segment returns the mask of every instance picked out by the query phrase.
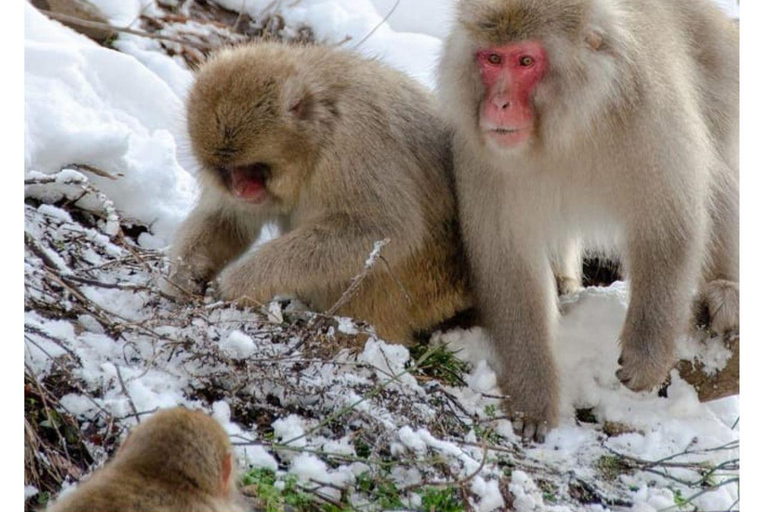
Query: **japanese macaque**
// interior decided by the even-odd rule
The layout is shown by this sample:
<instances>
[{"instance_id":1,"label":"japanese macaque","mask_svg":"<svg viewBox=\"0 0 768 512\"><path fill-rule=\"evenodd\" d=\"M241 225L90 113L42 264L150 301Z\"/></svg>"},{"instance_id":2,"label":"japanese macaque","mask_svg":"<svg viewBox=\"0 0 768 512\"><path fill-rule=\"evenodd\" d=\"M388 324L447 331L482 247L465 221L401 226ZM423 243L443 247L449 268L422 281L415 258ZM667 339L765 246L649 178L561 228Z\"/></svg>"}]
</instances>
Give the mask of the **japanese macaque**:
<instances>
[{"instance_id":1,"label":"japanese macaque","mask_svg":"<svg viewBox=\"0 0 768 512\"><path fill-rule=\"evenodd\" d=\"M391 239L357 293L338 313L369 321L383 338L404 342L470 306L452 187L450 137L430 94L408 77L379 63L343 51L316 46L292 46L276 43L260 43L221 51L200 69L189 97L187 116L191 147L201 166L199 176L202 192L198 205L181 227L171 250L172 271L167 289L197 291L218 274L218 289L222 298L263 305L276 295L297 297L314 310L325 311L335 304L364 265L377 240ZM253 251L247 252L267 221L277 225L280 235Z\"/></svg>"},{"instance_id":2,"label":"japanese macaque","mask_svg":"<svg viewBox=\"0 0 768 512\"><path fill-rule=\"evenodd\" d=\"M199 512L245 512L247 508L236 487L232 450L227 434L217 421L202 412L178 408L159 411L132 430L112 460L47 510L51 512L176 512L180 511Z\"/></svg>"},{"instance_id":3,"label":"japanese macaque","mask_svg":"<svg viewBox=\"0 0 768 512\"><path fill-rule=\"evenodd\" d=\"M649 390L663 381L676 360L674 339L687 327L697 286L713 331L738 331L738 96L739 74L738 28L707 0L459 0L457 20L446 43L439 70L440 107L455 127L454 159L460 220L480 314L494 341L500 384L520 434L541 441L558 420L558 378L549 345L555 333L557 310L547 260L555 253L566 260L580 253L579 246L617 250L631 286L631 300L620 339L621 353L617 378L633 391Z\"/></svg>"}]
</instances>

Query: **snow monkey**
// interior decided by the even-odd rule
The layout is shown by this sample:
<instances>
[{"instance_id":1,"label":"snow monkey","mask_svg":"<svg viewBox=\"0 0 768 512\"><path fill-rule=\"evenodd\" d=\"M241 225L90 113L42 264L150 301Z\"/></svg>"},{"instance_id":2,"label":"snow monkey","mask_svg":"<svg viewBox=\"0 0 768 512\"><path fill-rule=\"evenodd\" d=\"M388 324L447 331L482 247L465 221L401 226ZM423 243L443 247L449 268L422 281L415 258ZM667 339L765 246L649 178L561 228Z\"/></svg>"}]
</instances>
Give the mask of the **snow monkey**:
<instances>
[{"instance_id":1,"label":"snow monkey","mask_svg":"<svg viewBox=\"0 0 768 512\"><path fill-rule=\"evenodd\" d=\"M493 339L507 412L515 416L518 433L541 441L558 420L558 377L549 346L556 322L555 298L546 262L552 254L577 257L581 240L586 248L610 247L619 254L631 285L631 300L620 337L621 353L617 378L633 391L649 390L662 382L675 362L674 340L687 327L696 288L715 332L738 331L738 96L739 74L738 28L707 0L459 0L458 17L447 40L439 69L439 102L456 130L453 150L460 221L480 314Z\"/></svg>"},{"instance_id":2,"label":"snow monkey","mask_svg":"<svg viewBox=\"0 0 768 512\"><path fill-rule=\"evenodd\" d=\"M383 338L404 342L467 308L470 302L462 256L451 173L450 135L429 93L398 71L347 52L316 46L293 46L277 43L260 43L221 51L200 69L188 99L187 120L192 149L200 165L201 196L195 209L181 227L171 251L171 281L193 291L219 274L219 293L226 299L263 304L277 294L296 296L315 310L325 311L338 300L365 263L377 240L391 239L359 291L339 313L369 321ZM281 235L246 254L266 222L276 223Z\"/></svg>"},{"instance_id":3,"label":"snow monkey","mask_svg":"<svg viewBox=\"0 0 768 512\"><path fill-rule=\"evenodd\" d=\"M180 511L199 512L246 512L244 500L237 492L233 468L233 455L227 434L217 421L200 411L193 411L178 407L158 412L132 430L113 459L84 482L49 508L49 512L176 512Z\"/></svg>"}]
</instances>

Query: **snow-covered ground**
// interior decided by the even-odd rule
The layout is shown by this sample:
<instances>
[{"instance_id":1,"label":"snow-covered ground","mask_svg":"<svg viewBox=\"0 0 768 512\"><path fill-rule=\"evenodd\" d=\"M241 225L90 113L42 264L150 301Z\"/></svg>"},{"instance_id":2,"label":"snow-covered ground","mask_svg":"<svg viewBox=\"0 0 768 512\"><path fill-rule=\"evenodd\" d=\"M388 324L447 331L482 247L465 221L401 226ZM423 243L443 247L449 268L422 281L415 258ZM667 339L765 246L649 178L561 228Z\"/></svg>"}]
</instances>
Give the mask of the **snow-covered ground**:
<instances>
[{"instance_id":1,"label":"snow-covered ground","mask_svg":"<svg viewBox=\"0 0 768 512\"><path fill-rule=\"evenodd\" d=\"M444 388L457 404L461 421L489 426L484 438L475 427L456 438L461 428L440 431L435 426L445 411L427 400L431 387L407 372L408 350L363 335L364 347L356 358L346 352L326 364L294 351L292 333L283 323L209 303L210 317L171 303L153 291L156 275L163 267L160 254L151 251L165 247L195 200L194 163L186 150L183 114L184 95L192 77L183 60L159 52L159 42L123 33L115 44L120 52L101 47L25 5L25 174L35 206L26 205L26 232L42 246L42 254L29 254L25 267L27 294L43 303L52 300L41 281L43 259L64 276L106 280L115 287L100 287L79 281L79 290L96 308L64 321L31 308L26 314L25 361L40 379L56 371L54 359L74 354L79 363L71 370L82 388L66 395L60 402L70 413L97 422L104 411L129 426L137 413L180 404L210 409L235 439L260 441L237 449L242 465L285 470L299 477L332 484L326 491L351 485L367 469L363 462L340 462L355 452L355 437L342 428L335 437L320 427L318 417L354 404L353 420L382 434L392 453L412 462L434 456L444 461L458 478L469 477L474 510L501 510L509 493L517 510L694 510L738 510L738 482L722 470L704 478L697 470L739 458L738 396L701 405L692 386L674 375L666 397L628 392L614 377L618 348L616 341L626 309L627 291L622 282L607 288L591 288L565 299L556 352L562 378L561 424L542 445L521 447L507 420L493 420L498 388L488 362L487 340L480 329L445 333L432 340L446 342L472 365L464 386ZM317 39L376 57L432 87L435 62L451 18L451 0L403 0L385 21L396 0L307 0L275 3L269 0L217 0L223 6L259 17L267 9L279 9L288 27L310 25ZM274 395L297 411L272 420L274 439L300 449L293 453L270 445L256 423L246 426L233 420L243 399L219 390L214 399L199 390L214 383L229 391L239 383L249 401L260 402ZM227 375L277 357L304 364L293 390L278 378L287 365L266 372L267 390L246 380L225 383ZM107 223L88 225L49 203L82 194L84 179L105 195L84 197L91 208L108 212ZM116 216L149 225L137 243L156 258L146 265L118 264L131 259L131 251L116 238ZM140 12L152 12L153 1L95 2L117 26L133 24ZM598 479L603 499L562 501L572 483ZM398 487L417 485L430 470L404 464L391 472ZM73 164L88 165L108 172L112 178L78 170L59 171ZM106 316L133 326L117 333L104 324ZM575 420L576 409L591 409L595 422ZM638 467L676 454L671 465ZM731 15L739 15L734 1L718 0ZM337 336L358 329L348 322L337 325ZM606 424L620 425L627 433L606 435ZM203 355L174 348L197 342ZM339 455L332 468L317 451ZM73 237L89 241L77 254L67 248L77 246ZM706 354L715 365L722 354L714 347ZM613 479L598 478L608 460ZM389 380L386 398L372 392ZM417 509L420 498L412 492L408 508ZM689 352L694 340L681 340L681 350ZM179 326L178 317L189 316L191 324ZM709 477L703 494L701 485L687 485ZM548 478L554 483L551 490L540 482Z\"/></svg>"}]
</instances>

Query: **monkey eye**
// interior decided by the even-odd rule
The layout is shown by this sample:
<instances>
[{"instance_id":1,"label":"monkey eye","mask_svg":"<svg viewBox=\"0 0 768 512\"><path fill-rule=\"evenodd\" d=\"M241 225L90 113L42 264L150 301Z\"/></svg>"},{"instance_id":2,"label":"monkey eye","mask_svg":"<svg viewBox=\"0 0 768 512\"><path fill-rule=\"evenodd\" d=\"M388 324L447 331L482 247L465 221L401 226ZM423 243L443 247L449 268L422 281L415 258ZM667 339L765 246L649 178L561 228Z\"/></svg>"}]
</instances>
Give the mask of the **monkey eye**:
<instances>
[{"instance_id":1,"label":"monkey eye","mask_svg":"<svg viewBox=\"0 0 768 512\"><path fill-rule=\"evenodd\" d=\"M519 61L519 64L524 67L529 67L533 65L534 61L533 57L529 56L522 56Z\"/></svg>"},{"instance_id":2,"label":"monkey eye","mask_svg":"<svg viewBox=\"0 0 768 512\"><path fill-rule=\"evenodd\" d=\"M500 55L495 53L490 53L487 57L487 61L492 64L497 65L501 63L502 59Z\"/></svg>"}]
</instances>

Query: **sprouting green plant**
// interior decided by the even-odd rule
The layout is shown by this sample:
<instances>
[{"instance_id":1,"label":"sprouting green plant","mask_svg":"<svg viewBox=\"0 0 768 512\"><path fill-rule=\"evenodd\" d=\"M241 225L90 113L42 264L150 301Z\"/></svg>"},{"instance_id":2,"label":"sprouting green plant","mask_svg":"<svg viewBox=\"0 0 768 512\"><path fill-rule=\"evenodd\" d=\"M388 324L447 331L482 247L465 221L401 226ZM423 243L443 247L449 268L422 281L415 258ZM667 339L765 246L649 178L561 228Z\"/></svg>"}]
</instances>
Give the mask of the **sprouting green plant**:
<instances>
[{"instance_id":1,"label":"sprouting green plant","mask_svg":"<svg viewBox=\"0 0 768 512\"><path fill-rule=\"evenodd\" d=\"M404 508L399 492L393 480L387 475L374 475L370 472L365 472L357 476L355 487L357 491L365 494L370 501L380 507L385 509L390 508Z\"/></svg>"},{"instance_id":2,"label":"sprouting green plant","mask_svg":"<svg viewBox=\"0 0 768 512\"><path fill-rule=\"evenodd\" d=\"M540 480L537 482L542 494L542 496L545 501L552 502L556 502L557 499L555 486L548 482L544 480Z\"/></svg>"},{"instance_id":3,"label":"sprouting green plant","mask_svg":"<svg viewBox=\"0 0 768 512\"><path fill-rule=\"evenodd\" d=\"M603 455L597 460L596 465L597 470L602 474L605 479L610 481L616 479L622 471L623 467L622 463L619 457L614 455Z\"/></svg>"},{"instance_id":4,"label":"sprouting green plant","mask_svg":"<svg viewBox=\"0 0 768 512\"><path fill-rule=\"evenodd\" d=\"M470 368L468 364L457 357L458 350L451 350L444 344L436 346L430 346L427 344L418 344L410 347L410 353L413 360L418 360L429 351L431 351L419 366L419 372L423 374L454 386L465 385L464 374L469 372Z\"/></svg>"},{"instance_id":5,"label":"sprouting green plant","mask_svg":"<svg viewBox=\"0 0 768 512\"><path fill-rule=\"evenodd\" d=\"M370 445L363 438L357 437L354 441L354 446L355 452L358 457L364 458L368 458L371 454L372 450Z\"/></svg>"},{"instance_id":6,"label":"sprouting green plant","mask_svg":"<svg viewBox=\"0 0 768 512\"><path fill-rule=\"evenodd\" d=\"M256 468L248 471L241 479L244 486L256 486L256 494L264 512L284 512L286 505L298 510L307 510L315 501L311 495L301 489L294 475L278 475L275 471L264 468Z\"/></svg>"},{"instance_id":7,"label":"sprouting green plant","mask_svg":"<svg viewBox=\"0 0 768 512\"><path fill-rule=\"evenodd\" d=\"M43 506L47 505L51 498L51 496L49 492L45 491L40 491L35 497L36 500L39 505Z\"/></svg>"},{"instance_id":8,"label":"sprouting green plant","mask_svg":"<svg viewBox=\"0 0 768 512\"><path fill-rule=\"evenodd\" d=\"M681 508L687 504L688 500L683 496L682 492L678 489L671 489L673 493L673 499L675 503L676 506Z\"/></svg>"},{"instance_id":9,"label":"sprouting green plant","mask_svg":"<svg viewBox=\"0 0 768 512\"><path fill-rule=\"evenodd\" d=\"M465 509L460 497L458 488L453 487L441 488L428 487L416 493L421 497L421 505L420 509L426 512L463 512Z\"/></svg>"}]
</instances>

